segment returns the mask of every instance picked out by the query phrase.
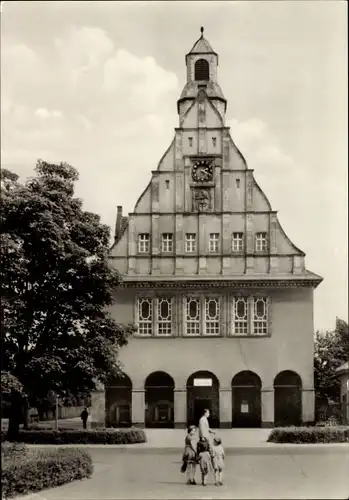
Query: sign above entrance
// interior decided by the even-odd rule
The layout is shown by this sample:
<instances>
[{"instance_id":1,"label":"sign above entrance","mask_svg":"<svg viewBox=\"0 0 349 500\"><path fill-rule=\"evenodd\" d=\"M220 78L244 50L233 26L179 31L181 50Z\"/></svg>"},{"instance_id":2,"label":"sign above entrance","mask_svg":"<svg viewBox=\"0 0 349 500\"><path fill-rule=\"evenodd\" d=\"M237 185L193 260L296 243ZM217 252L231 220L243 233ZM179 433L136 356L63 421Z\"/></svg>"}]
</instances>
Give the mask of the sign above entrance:
<instances>
[{"instance_id":1,"label":"sign above entrance","mask_svg":"<svg viewBox=\"0 0 349 500\"><path fill-rule=\"evenodd\" d=\"M200 387L207 386L212 386L212 379L210 378L194 378L193 385L196 386Z\"/></svg>"}]
</instances>

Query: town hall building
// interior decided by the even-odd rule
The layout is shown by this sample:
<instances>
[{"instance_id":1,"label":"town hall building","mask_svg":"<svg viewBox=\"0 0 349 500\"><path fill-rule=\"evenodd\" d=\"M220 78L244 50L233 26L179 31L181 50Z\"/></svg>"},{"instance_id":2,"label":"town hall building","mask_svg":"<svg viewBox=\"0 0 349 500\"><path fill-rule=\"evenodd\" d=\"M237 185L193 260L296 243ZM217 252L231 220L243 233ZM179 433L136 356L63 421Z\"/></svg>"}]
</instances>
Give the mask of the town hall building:
<instances>
[{"instance_id":1,"label":"town hall building","mask_svg":"<svg viewBox=\"0 0 349 500\"><path fill-rule=\"evenodd\" d=\"M106 425L180 428L198 421L204 408L211 409L210 425L215 428L256 427L309 423L314 421L313 345L313 291L323 279L306 269L303 252L285 234L269 202L225 125L227 102L218 82L218 55L204 37L202 28L200 37L186 56L187 80L177 104L179 119L172 143L163 156L131 213L126 218L118 206L114 243L110 252L110 265L119 271L123 278L122 286L115 290L111 313L118 323L135 324L137 331L119 354L125 376L110 380L96 400L91 412L97 418L106 419Z\"/></svg>"}]
</instances>

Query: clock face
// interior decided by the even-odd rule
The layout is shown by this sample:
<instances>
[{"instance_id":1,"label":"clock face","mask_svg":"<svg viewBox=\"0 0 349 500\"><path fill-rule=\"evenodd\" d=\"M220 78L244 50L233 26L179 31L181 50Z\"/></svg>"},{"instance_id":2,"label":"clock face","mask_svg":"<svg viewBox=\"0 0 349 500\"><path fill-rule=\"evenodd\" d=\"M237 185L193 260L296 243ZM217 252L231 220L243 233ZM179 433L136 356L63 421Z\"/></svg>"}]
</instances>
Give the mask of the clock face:
<instances>
[{"instance_id":1,"label":"clock face","mask_svg":"<svg viewBox=\"0 0 349 500\"><path fill-rule=\"evenodd\" d=\"M206 182L212 180L213 176L213 168L211 163L207 160L201 159L203 160L197 160L193 166L192 171L192 177L195 182Z\"/></svg>"}]
</instances>

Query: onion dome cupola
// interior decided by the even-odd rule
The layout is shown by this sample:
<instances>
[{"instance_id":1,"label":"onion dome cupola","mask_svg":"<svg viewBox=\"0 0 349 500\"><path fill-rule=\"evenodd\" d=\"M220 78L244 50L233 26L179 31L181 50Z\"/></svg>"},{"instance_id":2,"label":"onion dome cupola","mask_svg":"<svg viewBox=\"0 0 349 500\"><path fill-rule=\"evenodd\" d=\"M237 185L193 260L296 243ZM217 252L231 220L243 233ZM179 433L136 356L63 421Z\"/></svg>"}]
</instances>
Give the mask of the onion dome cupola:
<instances>
[{"instance_id":1,"label":"onion dome cupola","mask_svg":"<svg viewBox=\"0 0 349 500\"><path fill-rule=\"evenodd\" d=\"M224 121L227 106L227 102L217 81L217 77L218 55L212 48L208 41L204 38L203 34L204 28L201 26L201 37L195 43L192 49L186 56L187 78L187 82L177 103L177 108L181 123L184 115L192 103L197 98L198 93L201 89L205 90L206 94L221 116Z\"/></svg>"}]
</instances>

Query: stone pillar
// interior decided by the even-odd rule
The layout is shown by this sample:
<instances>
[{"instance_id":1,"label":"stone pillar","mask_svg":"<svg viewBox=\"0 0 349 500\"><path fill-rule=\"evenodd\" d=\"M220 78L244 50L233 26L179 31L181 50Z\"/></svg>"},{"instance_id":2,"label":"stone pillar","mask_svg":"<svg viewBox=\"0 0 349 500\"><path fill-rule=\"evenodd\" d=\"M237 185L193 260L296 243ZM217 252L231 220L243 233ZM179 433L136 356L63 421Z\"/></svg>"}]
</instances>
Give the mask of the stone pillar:
<instances>
[{"instance_id":1,"label":"stone pillar","mask_svg":"<svg viewBox=\"0 0 349 500\"><path fill-rule=\"evenodd\" d=\"M91 427L96 427L98 426L105 427L106 423L106 409L105 390L104 385L100 383L96 383L96 390L91 392L91 402L90 415Z\"/></svg>"},{"instance_id":2,"label":"stone pillar","mask_svg":"<svg viewBox=\"0 0 349 500\"><path fill-rule=\"evenodd\" d=\"M187 425L187 394L186 389L174 389L174 428L185 428Z\"/></svg>"},{"instance_id":3,"label":"stone pillar","mask_svg":"<svg viewBox=\"0 0 349 500\"><path fill-rule=\"evenodd\" d=\"M266 388L267 389L262 389L261 393L262 427L265 428L274 427L274 389Z\"/></svg>"},{"instance_id":4,"label":"stone pillar","mask_svg":"<svg viewBox=\"0 0 349 500\"><path fill-rule=\"evenodd\" d=\"M219 395L220 407L220 428L224 429L232 427L232 391L230 387L226 389L220 389Z\"/></svg>"},{"instance_id":5,"label":"stone pillar","mask_svg":"<svg viewBox=\"0 0 349 500\"><path fill-rule=\"evenodd\" d=\"M145 389L136 390L138 389L132 391L132 425L138 427L145 427Z\"/></svg>"},{"instance_id":6,"label":"stone pillar","mask_svg":"<svg viewBox=\"0 0 349 500\"><path fill-rule=\"evenodd\" d=\"M314 389L303 389L302 392L302 423L306 424L307 423L314 423L315 419L315 393Z\"/></svg>"}]
</instances>

